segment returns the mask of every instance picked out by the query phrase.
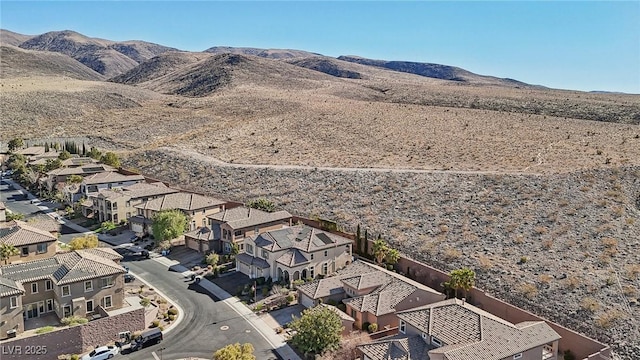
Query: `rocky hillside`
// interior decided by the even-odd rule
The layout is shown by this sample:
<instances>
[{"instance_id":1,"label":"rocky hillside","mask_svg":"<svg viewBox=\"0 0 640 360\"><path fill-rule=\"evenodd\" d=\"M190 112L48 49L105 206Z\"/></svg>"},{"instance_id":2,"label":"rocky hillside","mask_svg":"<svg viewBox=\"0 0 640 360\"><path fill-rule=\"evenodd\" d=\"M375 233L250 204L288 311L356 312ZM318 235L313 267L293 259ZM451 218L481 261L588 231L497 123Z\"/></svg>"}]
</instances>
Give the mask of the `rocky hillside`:
<instances>
[{"instance_id":1,"label":"rocky hillside","mask_svg":"<svg viewBox=\"0 0 640 360\"><path fill-rule=\"evenodd\" d=\"M355 79L361 79L363 75L356 71L349 69L349 66L345 66L346 62L327 57L315 56L317 57L311 57L287 61L290 63L302 67L321 72L337 77Z\"/></svg>"},{"instance_id":2,"label":"rocky hillside","mask_svg":"<svg viewBox=\"0 0 640 360\"><path fill-rule=\"evenodd\" d=\"M223 54L227 53L234 54L249 55L274 59L284 59L301 58L319 55L319 54L309 52L301 50L283 49L265 49L245 47L214 46L204 51L205 52L215 54Z\"/></svg>"},{"instance_id":3,"label":"rocky hillside","mask_svg":"<svg viewBox=\"0 0 640 360\"><path fill-rule=\"evenodd\" d=\"M512 79L504 79L488 76L479 75L457 67L438 64L403 61L390 61L369 59L356 56L339 56L338 60L357 63L359 64L384 68L396 71L410 73L422 76L465 83L481 83L517 87L525 87L529 85Z\"/></svg>"},{"instance_id":4,"label":"rocky hillside","mask_svg":"<svg viewBox=\"0 0 640 360\"><path fill-rule=\"evenodd\" d=\"M110 81L129 85L138 84L161 77L212 56L211 54L184 52L178 52L170 51L154 57L148 60L143 62L138 66L125 73L110 79Z\"/></svg>"},{"instance_id":5,"label":"rocky hillside","mask_svg":"<svg viewBox=\"0 0 640 360\"><path fill-rule=\"evenodd\" d=\"M0 46L0 77L5 79L15 77L52 76L65 76L82 80L103 80L104 76L96 72L74 59L66 55L58 53L43 51L36 51L26 50L13 46Z\"/></svg>"},{"instance_id":6,"label":"rocky hillside","mask_svg":"<svg viewBox=\"0 0 640 360\"><path fill-rule=\"evenodd\" d=\"M159 150L134 154L126 160L126 165L154 177L195 190L242 201L265 197L277 203L278 207L300 215L335 220L346 229L353 230L359 224L373 236L379 234L406 255L447 270L467 266L477 271L479 286L503 299L610 344L626 359L634 359L634 350L640 346L640 305L638 301L640 286L640 169L635 167L605 170L579 171L558 175L498 175L463 173L431 173L270 169L221 166L202 157L192 158L177 151Z\"/></svg>"},{"instance_id":7,"label":"rocky hillside","mask_svg":"<svg viewBox=\"0 0 640 360\"><path fill-rule=\"evenodd\" d=\"M32 50L49 51L65 54L77 60L95 71L108 77L119 75L138 65L139 61L143 61L163 52L175 49L149 43L133 41L118 43L113 41L88 37L73 31L61 31L49 32L41 35L35 36L19 44L21 48Z\"/></svg>"},{"instance_id":8,"label":"rocky hillside","mask_svg":"<svg viewBox=\"0 0 640 360\"><path fill-rule=\"evenodd\" d=\"M4 29L0 29L0 45L8 45L17 46L23 42L25 42L33 36L20 34Z\"/></svg>"},{"instance_id":9,"label":"rocky hillside","mask_svg":"<svg viewBox=\"0 0 640 360\"><path fill-rule=\"evenodd\" d=\"M156 79L144 83L145 88L167 94L172 94L191 97L200 97L209 95L225 87L232 86L250 86L285 87L292 89L305 89L311 87L315 87L314 80L321 80L329 76L310 70L301 68L284 62L252 56L233 54L223 54L207 58Z\"/></svg>"}]
</instances>

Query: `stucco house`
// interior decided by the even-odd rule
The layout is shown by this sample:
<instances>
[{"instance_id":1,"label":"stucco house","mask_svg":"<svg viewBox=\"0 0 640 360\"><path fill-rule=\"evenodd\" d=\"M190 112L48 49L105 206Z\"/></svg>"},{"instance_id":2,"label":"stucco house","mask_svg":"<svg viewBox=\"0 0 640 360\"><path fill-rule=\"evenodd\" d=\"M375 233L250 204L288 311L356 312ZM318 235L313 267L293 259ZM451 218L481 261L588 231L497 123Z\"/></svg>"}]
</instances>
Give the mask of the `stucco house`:
<instances>
[{"instance_id":1,"label":"stucco house","mask_svg":"<svg viewBox=\"0 0 640 360\"><path fill-rule=\"evenodd\" d=\"M56 249L57 237L53 235L48 231L40 229L22 221L15 220L4 224L0 228L0 244L6 244L14 246L20 253L5 260L0 265L17 263L51 257L56 253Z\"/></svg>"},{"instance_id":2,"label":"stucco house","mask_svg":"<svg viewBox=\"0 0 640 360\"><path fill-rule=\"evenodd\" d=\"M67 182L68 178L73 175L78 175L84 177L103 172L114 172L116 169L108 165L102 164L87 163L79 166L75 166L63 167L49 171L45 179L43 179L48 189L51 190L59 184ZM72 159L69 159L64 161L66 162Z\"/></svg>"},{"instance_id":3,"label":"stucco house","mask_svg":"<svg viewBox=\"0 0 640 360\"><path fill-rule=\"evenodd\" d=\"M207 222L207 216L217 213L224 210L227 203L226 201L207 196L185 192L177 192L158 197L135 206L138 214L130 219L131 229L137 233L146 233L151 234L152 219L157 212L165 210L172 210L176 209L181 211L186 215L189 220L189 231L195 230L198 226L206 226Z\"/></svg>"},{"instance_id":4,"label":"stucco house","mask_svg":"<svg viewBox=\"0 0 640 360\"><path fill-rule=\"evenodd\" d=\"M512 324L498 317L458 299L450 299L421 307L396 313L399 320L399 334L367 344L361 345L357 348L363 360L411 359L444 360L520 360L556 360L558 356L558 342L561 337L549 325L542 321L529 321L516 324Z\"/></svg>"},{"instance_id":5,"label":"stucco house","mask_svg":"<svg viewBox=\"0 0 640 360\"><path fill-rule=\"evenodd\" d=\"M173 189L160 182L156 183L146 183L142 182L120 188L106 189L102 189L97 193L91 194L81 205L83 214L88 217L92 217L99 222L110 221L117 223L121 221L128 220L132 217L137 215L137 210L135 207L147 201L155 199L171 193L177 193L178 189Z\"/></svg>"},{"instance_id":6,"label":"stucco house","mask_svg":"<svg viewBox=\"0 0 640 360\"><path fill-rule=\"evenodd\" d=\"M214 214L207 216L208 220L208 227L195 230L185 234L185 243L187 247L204 253L211 251L224 254L230 253L232 249L232 244L236 244L241 252L244 251L244 246L243 241L245 237L252 235L257 235L263 232L280 229L286 227L291 226L292 215L286 211L279 211L271 213L256 209L241 206L239 207L229 208Z\"/></svg>"},{"instance_id":7,"label":"stucco house","mask_svg":"<svg viewBox=\"0 0 640 360\"><path fill-rule=\"evenodd\" d=\"M236 260L237 270L247 275L251 278L270 277L274 280L292 281L301 279L314 278L319 275L329 275L352 262L352 240L321 230L304 225L297 225L292 227L269 231L257 235L249 236L244 239L244 251L237 255Z\"/></svg>"},{"instance_id":8,"label":"stucco house","mask_svg":"<svg viewBox=\"0 0 640 360\"><path fill-rule=\"evenodd\" d=\"M24 331L25 322L50 313L55 313L59 319L73 315L92 318L96 313L98 307L107 310L122 308L124 301L124 284L123 275L125 271L119 262L122 257L111 248L96 248L56 254L53 257L0 267L0 338L4 339Z\"/></svg>"},{"instance_id":9,"label":"stucco house","mask_svg":"<svg viewBox=\"0 0 640 360\"><path fill-rule=\"evenodd\" d=\"M297 287L299 303L307 307L311 307L321 303L326 303L330 301L344 303L346 307L346 313L354 320L353 325L362 330L364 323L377 324L379 329L399 326L396 312L429 304L444 300L445 295L424 285L393 272L363 261L356 261L330 277L303 284Z\"/></svg>"}]
</instances>

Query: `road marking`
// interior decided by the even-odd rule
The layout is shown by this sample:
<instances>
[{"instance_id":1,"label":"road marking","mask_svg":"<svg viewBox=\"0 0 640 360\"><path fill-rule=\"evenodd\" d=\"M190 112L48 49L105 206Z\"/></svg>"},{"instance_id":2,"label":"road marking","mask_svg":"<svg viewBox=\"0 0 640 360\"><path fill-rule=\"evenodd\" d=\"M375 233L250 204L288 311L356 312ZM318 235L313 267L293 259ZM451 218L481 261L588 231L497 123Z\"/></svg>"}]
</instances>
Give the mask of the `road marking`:
<instances>
[{"instance_id":1,"label":"road marking","mask_svg":"<svg viewBox=\"0 0 640 360\"><path fill-rule=\"evenodd\" d=\"M154 352L152 352L152 354L155 360L160 360L160 359L156 353Z\"/></svg>"}]
</instances>

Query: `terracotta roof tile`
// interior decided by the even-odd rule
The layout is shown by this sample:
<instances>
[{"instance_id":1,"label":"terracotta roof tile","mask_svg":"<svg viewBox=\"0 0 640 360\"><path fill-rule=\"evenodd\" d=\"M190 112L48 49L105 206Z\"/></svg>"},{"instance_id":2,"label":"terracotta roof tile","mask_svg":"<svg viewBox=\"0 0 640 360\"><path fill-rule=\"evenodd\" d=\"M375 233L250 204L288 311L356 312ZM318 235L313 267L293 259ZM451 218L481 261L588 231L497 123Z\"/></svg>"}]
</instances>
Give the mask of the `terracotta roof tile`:
<instances>
[{"instance_id":1,"label":"terracotta roof tile","mask_svg":"<svg viewBox=\"0 0 640 360\"><path fill-rule=\"evenodd\" d=\"M219 213L213 214L207 217L221 223L225 223L233 229L241 229L269 223L277 221L290 219L292 215L286 211L279 211L271 213L256 209L244 207L235 207L237 208L228 209Z\"/></svg>"},{"instance_id":2,"label":"terracotta roof tile","mask_svg":"<svg viewBox=\"0 0 640 360\"><path fill-rule=\"evenodd\" d=\"M39 229L24 222L16 220L8 223L6 227L0 228L0 244L8 244L17 247L28 245L53 242L57 241L57 238L47 231Z\"/></svg>"}]
</instances>

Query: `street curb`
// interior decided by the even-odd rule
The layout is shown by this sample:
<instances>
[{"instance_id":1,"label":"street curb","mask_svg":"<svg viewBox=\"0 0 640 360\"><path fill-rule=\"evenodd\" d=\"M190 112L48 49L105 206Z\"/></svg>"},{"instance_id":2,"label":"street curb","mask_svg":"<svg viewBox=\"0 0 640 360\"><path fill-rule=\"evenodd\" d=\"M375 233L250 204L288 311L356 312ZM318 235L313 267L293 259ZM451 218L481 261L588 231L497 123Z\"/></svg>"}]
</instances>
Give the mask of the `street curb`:
<instances>
[{"instance_id":1,"label":"street curb","mask_svg":"<svg viewBox=\"0 0 640 360\"><path fill-rule=\"evenodd\" d=\"M140 276L131 271L128 272L133 275L142 282L150 288L153 288L156 293L157 293L165 299L166 299L168 303L172 304L178 311L178 316L176 320L166 329L162 331L165 335L172 331L175 327L183 321L184 317L184 310L177 304L172 301L168 296L158 289L154 287Z\"/></svg>"}]
</instances>

